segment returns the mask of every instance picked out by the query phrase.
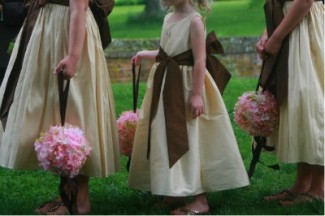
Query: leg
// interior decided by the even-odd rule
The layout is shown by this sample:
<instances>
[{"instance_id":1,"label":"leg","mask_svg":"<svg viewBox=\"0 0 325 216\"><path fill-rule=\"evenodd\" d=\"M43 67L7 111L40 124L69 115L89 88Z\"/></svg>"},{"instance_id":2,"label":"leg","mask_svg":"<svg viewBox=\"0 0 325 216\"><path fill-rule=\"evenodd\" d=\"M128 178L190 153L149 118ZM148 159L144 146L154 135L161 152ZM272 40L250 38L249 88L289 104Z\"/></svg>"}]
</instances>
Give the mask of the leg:
<instances>
[{"instance_id":1,"label":"leg","mask_svg":"<svg viewBox=\"0 0 325 216\"><path fill-rule=\"evenodd\" d=\"M206 193L201 193L203 194L196 195L194 198L193 202L183 207L172 211L171 214L175 215L194 214L204 214L209 212L209 207L208 202L206 197Z\"/></svg>"},{"instance_id":2,"label":"leg","mask_svg":"<svg viewBox=\"0 0 325 216\"><path fill-rule=\"evenodd\" d=\"M324 168L323 166L311 165L307 165L309 164L306 165L311 172L312 177L310 183L310 185L308 191L303 191L293 198L292 199L284 200L280 201L280 204L284 206L291 206L300 204L313 202L315 200L320 200L324 201Z\"/></svg>"},{"instance_id":3,"label":"leg","mask_svg":"<svg viewBox=\"0 0 325 216\"><path fill-rule=\"evenodd\" d=\"M89 177L80 175L78 177L78 191L76 203L74 203L72 208L73 212L71 213L76 214L87 214L91 211L91 207L89 193ZM41 214L42 215L52 213L50 214L55 214L59 215L64 214L68 214L67 209L64 205L61 198L52 201L50 201L44 204L39 208L35 210L36 215L37 214ZM67 194L70 194L72 189L70 184L69 183L65 185L65 190Z\"/></svg>"},{"instance_id":4,"label":"leg","mask_svg":"<svg viewBox=\"0 0 325 216\"><path fill-rule=\"evenodd\" d=\"M298 163L297 168L297 174L295 184L289 189L276 194L264 197L264 199L268 201L277 200L283 200L294 197L296 195L301 193L305 193L310 190L312 179L312 175L313 171L311 167L311 165L304 163Z\"/></svg>"},{"instance_id":5,"label":"leg","mask_svg":"<svg viewBox=\"0 0 325 216\"><path fill-rule=\"evenodd\" d=\"M76 209L78 214L87 214L91 211L91 207L89 193L89 177L87 176L79 175L78 178L78 184L79 184L78 188L78 192L76 204Z\"/></svg>"},{"instance_id":6,"label":"leg","mask_svg":"<svg viewBox=\"0 0 325 216\"><path fill-rule=\"evenodd\" d=\"M306 163L298 163L297 168L297 176L296 181L292 188L290 190L291 192L296 193L304 193L308 191L310 189L312 181L312 175L313 171L312 166Z\"/></svg>"},{"instance_id":7,"label":"leg","mask_svg":"<svg viewBox=\"0 0 325 216\"><path fill-rule=\"evenodd\" d=\"M312 179L311 186L308 192L308 193L316 198L320 199L324 201L324 166L313 165L312 168Z\"/></svg>"}]
</instances>

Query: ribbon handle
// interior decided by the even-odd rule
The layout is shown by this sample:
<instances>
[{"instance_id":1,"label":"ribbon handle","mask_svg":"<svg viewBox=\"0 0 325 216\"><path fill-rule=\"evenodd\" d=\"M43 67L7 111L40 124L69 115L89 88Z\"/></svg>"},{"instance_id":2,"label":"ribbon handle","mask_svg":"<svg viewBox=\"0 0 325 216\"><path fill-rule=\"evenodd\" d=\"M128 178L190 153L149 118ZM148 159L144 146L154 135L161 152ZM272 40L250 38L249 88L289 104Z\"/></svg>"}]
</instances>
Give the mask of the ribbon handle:
<instances>
[{"instance_id":1,"label":"ribbon handle","mask_svg":"<svg viewBox=\"0 0 325 216\"><path fill-rule=\"evenodd\" d=\"M70 213L70 214L74 214L78 213L77 209L73 209L73 203L76 202L78 191L78 182L77 177L70 179L71 178L65 176L61 176L60 179L59 189L60 195L64 204L68 209ZM61 125L64 126L65 122L67 105L69 89L70 85L70 79L66 80L66 85L64 85L65 79L63 72L61 72L57 75L58 77L58 87L59 99L60 111ZM71 191L67 193L65 189L65 187L68 183L71 187Z\"/></svg>"},{"instance_id":2,"label":"ribbon handle","mask_svg":"<svg viewBox=\"0 0 325 216\"><path fill-rule=\"evenodd\" d=\"M139 91L140 74L141 72L141 64L140 64L137 75L136 74L136 67L135 63L132 63L132 75L133 91L133 110L135 114L137 110L138 99Z\"/></svg>"},{"instance_id":3,"label":"ribbon handle","mask_svg":"<svg viewBox=\"0 0 325 216\"><path fill-rule=\"evenodd\" d=\"M260 155L262 151L262 149L265 149L267 151L273 151L274 149L274 148L266 146L266 141L267 141L266 137L255 136L254 139L255 143L256 141L256 145L255 148L252 144L252 151L253 157L250 163L248 173L249 178L251 178L253 175L255 171L256 166L258 162L265 166L274 170L279 170L280 168L279 164L269 165L264 164L261 160L260 162Z\"/></svg>"},{"instance_id":4,"label":"ribbon handle","mask_svg":"<svg viewBox=\"0 0 325 216\"><path fill-rule=\"evenodd\" d=\"M136 76L136 66L134 62L132 64L132 72L133 96L133 112L136 113L137 111L138 98L139 92L140 72L141 74L141 63L138 70L138 74ZM131 161L131 157L129 157L126 167L127 171L129 171Z\"/></svg>"},{"instance_id":5,"label":"ribbon handle","mask_svg":"<svg viewBox=\"0 0 325 216\"><path fill-rule=\"evenodd\" d=\"M65 86L64 85L64 76L62 72L61 72L57 75L58 77L58 85L59 99L60 109L61 125L64 126L65 122L66 112L68 97L69 88L70 84L70 80L65 81L67 82Z\"/></svg>"}]
</instances>

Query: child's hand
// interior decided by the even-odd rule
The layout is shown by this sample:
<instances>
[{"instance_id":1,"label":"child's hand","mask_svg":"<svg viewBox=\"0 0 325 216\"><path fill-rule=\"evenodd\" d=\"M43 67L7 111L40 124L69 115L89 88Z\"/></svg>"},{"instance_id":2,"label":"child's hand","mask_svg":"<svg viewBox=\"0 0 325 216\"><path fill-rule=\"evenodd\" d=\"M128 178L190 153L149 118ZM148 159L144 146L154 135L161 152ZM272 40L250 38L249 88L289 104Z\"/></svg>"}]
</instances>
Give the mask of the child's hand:
<instances>
[{"instance_id":1,"label":"child's hand","mask_svg":"<svg viewBox=\"0 0 325 216\"><path fill-rule=\"evenodd\" d=\"M264 47L266 43L268 40L268 36L265 34L264 34L256 45L256 51L258 52L260 59L264 60L268 57L267 56L265 52Z\"/></svg>"},{"instance_id":2,"label":"child's hand","mask_svg":"<svg viewBox=\"0 0 325 216\"><path fill-rule=\"evenodd\" d=\"M195 118L199 117L204 111L204 106L203 99L201 95L191 95L189 101L190 110L192 114L192 117Z\"/></svg>"},{"instance_id":3,"label":"child's hand","mask_svg":"<svg viewBox=\"0 0 325 216\"><path fill-rule=\"evenodd\" d=\"M279 37L278 39L274 33L269 39L264 46L264 49L265 53L273 56L276 56L280 50L282 45L282 41Z\"/></svg>"},{"instance_id":4,"label":"child's hand","mask_svg":"<svg viewBox=\"0 0 325 216\"><path fill-rule=\"evenodd\" d=\"M137 54L132 57L131 62L133 65L134 63L136 67L137 66L141 64L142 58L143 57L142 54L143 51L138 52Z\"/></svg>"},{"instance_id":5,"label":"child's hand","mask_svg":"<svg viewBox=\"0 0 325 216\"><path fill-rule=\"evenodd\" d=\"M74 58L68 55L63 59L62 59L56 67L54 71L54 74L60 74L58 73L62 72L66 79L70 79L74 76L76 72L77 62Z\"/></svg>"}]
</instances>

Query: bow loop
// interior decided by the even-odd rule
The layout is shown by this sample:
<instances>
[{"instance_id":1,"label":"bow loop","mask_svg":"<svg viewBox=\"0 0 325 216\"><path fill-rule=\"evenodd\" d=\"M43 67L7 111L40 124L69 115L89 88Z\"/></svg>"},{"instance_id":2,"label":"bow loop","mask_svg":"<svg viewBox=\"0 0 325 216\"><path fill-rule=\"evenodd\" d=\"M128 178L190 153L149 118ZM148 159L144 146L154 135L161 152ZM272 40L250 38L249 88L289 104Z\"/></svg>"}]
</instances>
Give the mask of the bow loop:
<instances>
[{"instance_id":1,"label":"bow loop","mask_svg":"<svg viewBox=\"0 0 325 216\"><path fill-rule=\"evenodd\" d=\"M206 44L206 50L208 55L213 54L224 54L224 50L221 44L217 38L217 37L214 31L212 31L207 35Z\"/></svg>"}]
</instances>

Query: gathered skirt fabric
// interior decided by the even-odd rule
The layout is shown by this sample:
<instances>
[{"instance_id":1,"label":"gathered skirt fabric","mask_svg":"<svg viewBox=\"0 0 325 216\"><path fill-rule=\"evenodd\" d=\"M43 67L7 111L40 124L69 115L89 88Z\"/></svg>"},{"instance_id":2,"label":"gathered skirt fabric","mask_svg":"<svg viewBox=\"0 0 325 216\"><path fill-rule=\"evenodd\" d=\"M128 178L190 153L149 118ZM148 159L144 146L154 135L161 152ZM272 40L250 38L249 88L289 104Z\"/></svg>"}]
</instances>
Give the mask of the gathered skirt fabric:
<instances>
[{"instance_id":1,"label":"gathered skirt fabric","mask_svg":"<svg viewBox=\"0 0 325 216\"><path fill-rule=\"evenodd\" d=\"M69 24L70 16L69 7L53 4L47 4L41 10L38 17L25 54L21 72L15 92L14 100L10 110L5 131L0 125L0 166L16 169L41 169L34 149L34 142L39 137L41 132L46 132L51 126L60 124L59 101L57 82L57 77L53 73L55 67L68 53L69 31ZM89 176L105 177L120 169L118 141L113 96L105 56L102 48L98 29L94 17L88 8L86 20L86 36L76 74L71 80L66 115L66 123L76 125L82 128L92 148L92 152L86 163L81 170L81 174ZM20 39L19 35L2 85L0 89L0 101L2 101L9 74L16 58Z\"/></svg>"},{"instance_id":2,"label":"gathered skirt fabric","mask_svg":"<svg viewBox=\"0 0 325 216\"><path fill-rule=\"evenodd\" d=\"M280 108L280 120L279 129L270 138L268 142L276 147L276 154L280 162L291 163L303 162L314 165L320 165L324 166L324 18L325 10L322 2L315 2L311 8L310 12L290 34L289 39L289 70L288 99ZM288 2L285 4L284 11L286 13L292 4Z\"/></svg>"},{"instance_id":3,"label":"gathered skirt fabric","mask_svg":"<svg viewBox=\"0 0 325 216\"><path fill-rule=\"evenodd\" d=\"M186 109L187 128L189 139L189 151L171 168L169 168L166 134L165 119L163 105L163 96L160 97L157 113L151 125L149 125L150 111L153 89L153 81L158 63L156 63L152 69L148 79L146 93L140 113L140 119L137 127L134 144L129 175L129 186L132 188L151 192L152 194L170 196L185 196L196 195L205 192L211 192L247 186L249 182L246 171L241 158L227 111L219 91L210 74L206 71L205 85L203 94L205 110L203 115L195 119L192 118L188 105ZM185 104L188 104L188 99L192 91L193 77L193 68L189 66L180 66L183 77ZM149 160L147 159L148 135L149 127L151 127L151 147Z\"/></svg>"}]
</instances>

